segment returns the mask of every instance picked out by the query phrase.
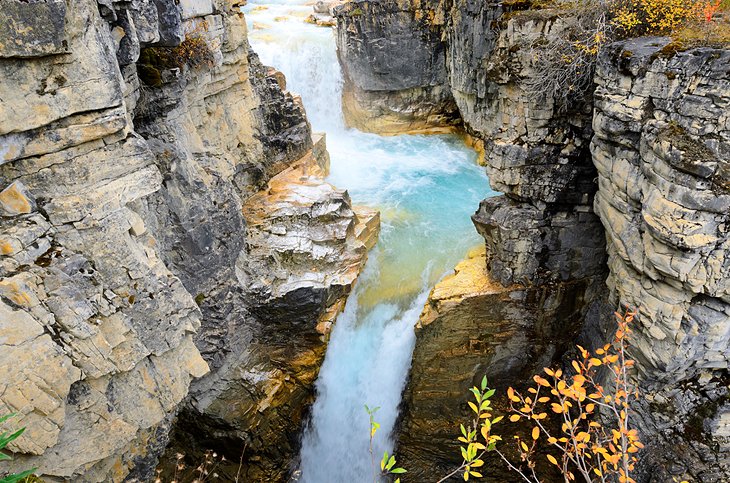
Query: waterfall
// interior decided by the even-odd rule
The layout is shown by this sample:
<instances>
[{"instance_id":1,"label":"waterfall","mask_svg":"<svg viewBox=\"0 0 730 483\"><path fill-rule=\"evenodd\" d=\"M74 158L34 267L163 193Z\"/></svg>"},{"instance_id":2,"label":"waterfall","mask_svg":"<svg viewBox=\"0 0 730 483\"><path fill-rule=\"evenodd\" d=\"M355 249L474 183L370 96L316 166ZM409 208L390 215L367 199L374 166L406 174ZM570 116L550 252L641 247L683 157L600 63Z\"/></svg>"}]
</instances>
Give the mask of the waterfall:
<instances>
[{"instance_id":1,"label":"waterfall","mask_svg":"<svg viewBox=\"0 0 730 483\"><path fill-rule=\"evenodd\" d=\"M315 483L372 481L369 447L369 419L363 405L380 407L374 418L382 425L375 438L376 465L385 450L392 452L391 434L409 368L415 340L414 327L431 287L475 246L482 242L474 230L469 217L489 190L487 178L475 161L476 156L455 136L413 136L383 137L345 128L341 112L342 77L336 56L334 30L306 24L303 20L312 8L296 2L255 0L245 7L252 45L264 64L274 66L286 75L289 90L301 95L314 131L327 131L327 143L331 158L331 174L328 181L350 193L353 203L375 207L381 211L382 225L379 242L371 252L367 265L334 328L316 385L317 394L310 421L303 434L299 482Z\"/></svg>"}]
</instances>

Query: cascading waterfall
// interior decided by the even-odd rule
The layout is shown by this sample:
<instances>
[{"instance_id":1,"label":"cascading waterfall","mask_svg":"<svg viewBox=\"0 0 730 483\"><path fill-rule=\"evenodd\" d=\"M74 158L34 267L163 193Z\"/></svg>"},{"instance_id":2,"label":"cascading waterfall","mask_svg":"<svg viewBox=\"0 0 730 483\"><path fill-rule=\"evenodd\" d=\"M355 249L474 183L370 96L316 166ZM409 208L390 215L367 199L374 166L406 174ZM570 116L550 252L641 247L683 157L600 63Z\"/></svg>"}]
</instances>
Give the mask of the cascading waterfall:
<instances>
[{"instance_id":1,"label":"cascading waterfall","mask_svg":"<svg viewBox=\"0 0 730 483\"><path fill-rule=\"evenodd\" d=\"M375 439L376 464L384 450L392 451L393 443L389 436L395 421L415 342L414 327L431 287L463 257L469 249L481 243L469 217L482 198L490 192L487 178L475 162L475 155L456 136L413 136L383 137L344 128L341 111L341 75L336 56L333 29L314 26L303 22L312 7L285 0L277 2L253 1L244 8L249 24L251 42L263 63L280 69L287 77L288 89L301 95L314 131L327 131L327 143L331 158L330 182L349 191L354 203L376 207L381 211L382 227L378 245L372 251L367 265L334 328L316 386L317 394L310 423L303 435L299 481L313 483L373 481L369 451L369 421L364 405L381 407L374 417L382 426Z\"/></svg>"}]
</instances>

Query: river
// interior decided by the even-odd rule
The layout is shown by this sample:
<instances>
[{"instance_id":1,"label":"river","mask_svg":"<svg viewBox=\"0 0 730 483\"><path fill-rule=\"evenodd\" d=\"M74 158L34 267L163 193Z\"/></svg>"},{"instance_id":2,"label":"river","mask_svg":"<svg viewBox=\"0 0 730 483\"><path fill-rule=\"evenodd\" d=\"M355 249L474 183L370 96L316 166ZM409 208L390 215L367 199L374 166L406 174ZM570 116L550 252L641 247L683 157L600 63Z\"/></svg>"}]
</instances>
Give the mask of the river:
<instances>
[{"instance_id":1,"label":"river","mask_svg":"<svg viewBox=\"0 0 730 483\"><path fill-rule=\"evenodd\" d=\"M391 451L393 443L391 435L408 372L415 340L414 327L431 287L475 246L483 242L469 220L480 200L492 193L483 169L476 164L476 155L455 135L383 137L346 128L341 115L342 77L336 55L335 36L332 28L314 26L303 21L313 8L296 1L252 1L245 6L251 44L264 64L276 67L286 75L289 90L301 96L314 131L326 133L331 162L329 182L348 191L354 204L371 206L381 210L382 224L380 238L343 312L336 321L316 386L317 395L308 424L303 433L298 479L306 483L365 482L373 480L369 452L369 418L363 406L380 407L374 418L382 425L375 437L376 464L384 450Z\"/></svg>"}]
</instances>

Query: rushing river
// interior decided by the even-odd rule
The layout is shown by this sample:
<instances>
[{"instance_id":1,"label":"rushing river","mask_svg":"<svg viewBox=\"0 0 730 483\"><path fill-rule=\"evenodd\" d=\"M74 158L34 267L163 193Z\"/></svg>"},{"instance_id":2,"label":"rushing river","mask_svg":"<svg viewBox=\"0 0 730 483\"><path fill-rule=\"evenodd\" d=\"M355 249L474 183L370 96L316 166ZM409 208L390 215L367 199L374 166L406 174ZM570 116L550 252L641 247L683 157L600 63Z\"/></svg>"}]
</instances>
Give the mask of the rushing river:
<instances>
[{"instance_id":1,"label":"rushing river","mask_svg":"<svg viewBox=\"0 0 730 483\"><path fill-rule=\"evenodd\" d=\"M469 219L480 200L491 193L484 170L475 164L476 155L454 135L382 137L345 128L341 113L341 74L337 60L333 29L306 24L303 19L312 12L312 7L296 1L269 2L253 0L243 9L247 16L250 42L264 64L276 67L286 75L289 90L301 95L314 131L326 131L331 161L330 182L340 188L347 189L354 203L375 207L381 211L382 229L377 246L371 251L369 261L333 331L316 386L317 398L312 410L312 418L303 435L299 481L308 483L363 482L372 481L369 453L369 420L363 404L381 407L375 416L381 427L375 439L375 457L392 448L391 434L409 368L415 339L413 328L431 287L475 246L481 242Z\"/></svg>"}]
</instances>

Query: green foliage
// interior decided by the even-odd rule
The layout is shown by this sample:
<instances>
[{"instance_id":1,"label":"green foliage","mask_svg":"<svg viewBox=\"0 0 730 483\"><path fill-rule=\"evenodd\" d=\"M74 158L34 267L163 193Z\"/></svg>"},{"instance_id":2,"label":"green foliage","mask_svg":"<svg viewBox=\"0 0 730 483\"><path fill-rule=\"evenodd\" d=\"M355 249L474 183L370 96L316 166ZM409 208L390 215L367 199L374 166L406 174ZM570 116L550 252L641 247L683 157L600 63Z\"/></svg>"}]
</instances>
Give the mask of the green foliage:
<instances>
[{"instance_id":1,"label":"green foliage","mask_svg":"<svg viewBox=\"0 0 730 483\"><path fill-rule=\"evenodd\" d=\"M462 423L459 428L461 433L457 440L461 443L460 450L462 461L461 465L436 483L440 483L459 473L466 482L471 478L483 478L481 467L485 464L483 458L485 454L496 449L497 442L501 441L501 437L492 433L493 426L502 420L502 416L492 417L492 412L491 398L495 395L495 390L488 387L487 377L483 376L479 387L475 386L470 389L475 401L467 401L474 414L474 419L466 426Z\"/></svg>"},{"instance_id":2,"label":"green foliage","mask_svg":"<svg viewBox=\"0 0 730 483\"><path fill-rule=\"evenodd\" d=\"M389 455L387 451L385 451L380 463L380 476L383 477L389 475L399 475L408 472L404 468L396 467L396 459L394 455ZM380 424L375 421L374 415L381 407L370 408L368 405L364 405L365 409L369 416L370 424L370 443L369 450L371 457L371 463L374 468L373 453L373 442L375 434L380 427ZM378 475L374 469L373 480L375 483L378 479ZM400 483L400 479L397 477L394 483Z\"/></svg>"},{"instance_id":3,"label":"green foliage","mask_svg":"<svg viewBox=\"0 0 730 483\"><path fill-rule=\"evenodd\" d=\"M0 434L0 450L4 450L10 443L22 435L26 428L22 428L12 433L6 431ZM9 474L1 478L0 479L0 483L17 483L23 481L33 473L36 468L24 471L17 474ZM0 417L0 425L16 415L16 413L13 413ZM13 460L10 456L1 451L0 452L0 461L4 461Z\"/></svg>"}]
</instances>

